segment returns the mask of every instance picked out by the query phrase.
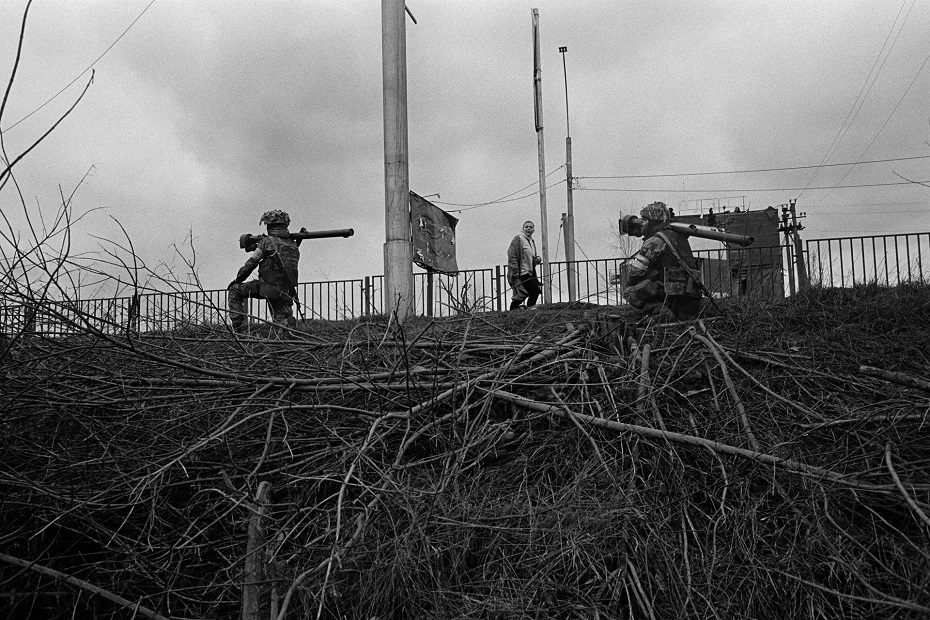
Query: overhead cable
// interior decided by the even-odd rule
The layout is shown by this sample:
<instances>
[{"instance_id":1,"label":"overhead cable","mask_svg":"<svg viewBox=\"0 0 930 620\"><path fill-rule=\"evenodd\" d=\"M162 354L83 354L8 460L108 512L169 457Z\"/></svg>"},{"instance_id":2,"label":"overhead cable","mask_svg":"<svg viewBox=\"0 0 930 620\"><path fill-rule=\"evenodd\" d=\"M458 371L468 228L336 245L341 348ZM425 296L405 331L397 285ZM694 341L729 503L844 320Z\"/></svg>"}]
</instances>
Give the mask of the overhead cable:
<instances>
[{"instance_id":1,"label":"overhead cable","mask_svg":"<svg viewBox=\"0 0 930 620\"><path fill-rule=\"evenodd\" d=\"M917 79L920 75L930 59L930 54L928 54L911 80L907 87L890 112L879 129L868 144L862 151L859 157L864 157L867 152L883 132L888 123L895 113ZM843 183L855 166L865 162L856 162L845 172L838 182ZM829 193L819 200L822 202L831 195Z\"/></svg>"},{"instance_id":2,"label":"overhead cable","mask_svg":"<svg viewBox=\"0 0 930 620\"><path fill-rule=\"evenodd\" d=\"M689 193L710 193L741 192L745 193L754 192L798 191L804 188L794 187L771 187L767 188L717 188L703 189L689 188ZM845 189L898 186L930 183L930 181L901 181L896 182L826 186L810 187L806 188L812 190ZM659 193L670 193L681 194L681 188L653 188L641 189L619 188L589 188L581 187L576 189L587 191L622 192L640 193L644 192Z\"/></svg>"},{"instance_id":3,"label":"overhead cable","mask_svg":"<svg viewBox=\"0 0 930 620\"><path fill-rule=\"evenodd\" d=\"M634 175L600 176L575 176L574 179L632 179L655 178L664 178L737 174L791 171L813 169L824 167L835 167L856 164L860 165L926 159L930 158L930 155L920 155L855 162L781 167L716 171L680 173L669 173Z\"/></svg>"},{"instance_id":4,"label":"overhead cable","mask_svg":"<svg viewBox=\"0 0 930 620\"><path fill-rule=\"evenodd\" d=\"M458 209L446 209L450 212L462 212L493 205L519 201L539 194L539 190L535 190L526 194L506 199L500 199L495 201L484 203L475 204ZM545 186L547 190L566 182L565 178ZM453 204L451 203L435 203L438 204Z\"/></svg>"},{"instance_id":5,"label":"overhead cable","mask_svg":"<svg viewBox=\"0 0 930 620\"><path fill-rule=\"evenodd\" d=\"M930 208L926 209L906 210L875 210L873 205L862 205L869 211L859 210L823 211L816 205L816 211L817 215L892 215L914 213L930 214ZM825 208L831 208L828 204ZM805 207L809 209L812 207Z\"/></svg>"},{"instance_id":6,"label":"overhead cable","mask_svg":"<svg viewBox=\"0 0 930 620\"><path fill-rule=\"evenodd\" d=\"M860 90L831 144L821 161L821 167L826 167L825 163L832 155L855 121L864 103L887 60L910 13L910 9L898 27L898 21L903 12L908 0L903 0L901 6ZM820 172L819 168L808 181L805 187L800 192L797 197L799 199L801 195L815 181ZM889 48L888 42L897 27L897 32ZM912 0L911 11L915 3Z\"/></svg>"},{"instance_id":7,"label":"overhead cable","mask_svg":"<svg viewBox=\"0 0 930 620\"><path fill-rule=\"evenodd\" d=\"M128 32L150 8L157 0L151 0L141 12L103 52L80 73L76 76L67 84L43 103L26 115L7 127L1 130L7 132L26 120L38 112L69 88L97 64Z\"/></svg>"},{"instance_id":8,"label":"overhead cable","mask_svg":"<svg viewBox=\"0 0 930 620\"><path fill-rule=\"evenodd\" d=\"M499 198L489 201L478 203L465 204L439 201L433 201L434 204L439 204L452 206L467 207L471 208L485 206L502 202L508 202L511 197L530 188L539 182L537 179L523 187ZM544 178L547 178L565 167L564 164L546 174ZM538 191L513 199L518 200L533 195L539 191Z\"/></svg>"}]
</instances>

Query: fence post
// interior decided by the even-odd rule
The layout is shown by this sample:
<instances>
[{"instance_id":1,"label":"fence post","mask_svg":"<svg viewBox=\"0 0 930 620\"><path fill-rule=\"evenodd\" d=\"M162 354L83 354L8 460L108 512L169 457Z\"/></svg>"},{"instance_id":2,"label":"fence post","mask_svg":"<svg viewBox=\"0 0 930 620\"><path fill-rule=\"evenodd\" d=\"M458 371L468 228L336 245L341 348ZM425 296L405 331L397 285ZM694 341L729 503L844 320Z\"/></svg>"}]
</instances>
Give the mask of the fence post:
<instances>
[{"instance_id":1,"label":"fence post","mask_svg":"<svg viewBox=\"0 0 930 620\"><path fill-rule=\"evenodd\" d=\"M495 269L495 290L497 291L496 298L496 303L497 311L503 311L503 298L505 294L502 285L502 279L501 266L496 264Z\"/></svg>"},{"instance_id":2,"label":"fence post","mask_svg":"<svg viewBox=\"0 0 930 620\"><path fill-rule=\"evenodd\" d=\"M369 276L365 276L362 286L363 302L364 309L363 314L364 316L368 316L372 314L371 303L371 281Z\"/></svg>"},{"instance_id":3,"label":"fence post","mask_svg":"<svg viewBox=\"0 0 930 620\"><path fill-rule=\"evenodd\" d=\"M428 268L427 267L426 272L425 311L427 317L433 317L433 307L434 301L433 297L434 291L434 273L432 269Z\"/></svg>"},{"instance_id":4,"label":"fence post","mask_svg":"<svg viewBox=\"0 0 930 620\"><path fill-rule=\"evenodd\" d=\"M809 288L809 280L801 237L796 231L794 235L795 253L795 257L797 268L797 272L798 286L800 291L807 291Z\"/></svg>"}]
</instances>

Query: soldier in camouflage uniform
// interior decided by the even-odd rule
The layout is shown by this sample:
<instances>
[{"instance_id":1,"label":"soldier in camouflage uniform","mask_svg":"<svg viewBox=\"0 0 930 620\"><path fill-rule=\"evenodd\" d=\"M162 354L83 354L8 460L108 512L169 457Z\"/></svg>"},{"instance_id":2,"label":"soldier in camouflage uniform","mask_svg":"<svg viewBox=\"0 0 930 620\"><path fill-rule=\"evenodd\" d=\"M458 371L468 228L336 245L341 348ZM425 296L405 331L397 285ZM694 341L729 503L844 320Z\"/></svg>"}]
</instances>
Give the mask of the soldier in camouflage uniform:
<instances>
[{"instance_id":1,"label":"soldier in camouflage uniform","mask_svg":"<svg viewBox=\"0 0 930 620\"><path fill-rule=\"evenodd\" d=\"M696 280L698 276L697 265L687 237L670 228L667 224L670 219L670 212L664 203L655 202L642 209L640 216L643 221L643 245L631 260L627 285L624 296L630 304L648 314L666 315L663 318L680 320L696 317L700 307L701 292Z\"/></svg>"},{"instance_id":2,"label":"soldier in camouflage uniform","mask_svg":"<svg viewBox=\"0 0 930 620\"><path fill-rule=\"evenodd\" d=\"M241 331L246 323L245 299L250 298L265 299L269 305L274 322L291 327L297 325L292 309L296 296L296 287L298 280L299 240L291 240L288 226L291 220L286 212L279 210L272 210L263 214L260 223L267 226L267 235L262 237L257 248L240 269L228 288L228 308L233 326L237 331ZM258 280L245 281L257 265L259 269Z\"/></svg>"}]
</instances>

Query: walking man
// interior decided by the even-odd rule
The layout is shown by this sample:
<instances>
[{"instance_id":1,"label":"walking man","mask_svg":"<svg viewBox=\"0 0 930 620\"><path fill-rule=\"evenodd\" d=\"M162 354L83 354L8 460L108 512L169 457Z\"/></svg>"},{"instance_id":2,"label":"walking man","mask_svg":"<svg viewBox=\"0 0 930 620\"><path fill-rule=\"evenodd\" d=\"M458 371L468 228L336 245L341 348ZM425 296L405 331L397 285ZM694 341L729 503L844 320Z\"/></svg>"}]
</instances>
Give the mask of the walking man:
<instances>
[{"instance_id":1,"label":"walking man","mask_svg":"<svg viewBox=\"0 0 930 620\"><path fill-rule=\"evenodd\" d=\"M541 286L536 273L536 265L541 264L542 260L536 250L535 242L532 237L536 228L531 220L523 223L522 234L515 235L508 248L508 280L513 290L513 296L510 308L512 310L522 307L523 302L526 301L526 307L531 307L535 305L541 292Z\"/></svg>"}]
</instances>

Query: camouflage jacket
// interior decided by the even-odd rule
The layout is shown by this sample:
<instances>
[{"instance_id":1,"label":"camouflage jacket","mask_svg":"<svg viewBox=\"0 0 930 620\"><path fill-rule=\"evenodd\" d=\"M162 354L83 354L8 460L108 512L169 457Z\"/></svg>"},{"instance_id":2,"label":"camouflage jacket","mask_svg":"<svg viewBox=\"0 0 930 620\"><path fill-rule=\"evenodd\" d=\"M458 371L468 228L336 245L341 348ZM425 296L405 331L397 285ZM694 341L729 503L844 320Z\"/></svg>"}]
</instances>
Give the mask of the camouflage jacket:
<instances>
[{"instance_id":1,"label":"camouflage jacket","mask_svg":"<svg viewBox=\"0 0 930 620\"><path fill-rule=\"evenodd\" d=\"M665 295L684 295L700 297L700 290L691 274L697 274L697 264L688 241L685 236L667 227L662 227L645 239L641 248L634 256L630 263L628 284L633 285L647 279L663 287ZM684 268L676 256L675 252L689 269Z\"/></svg>"},{"instance_id":2,"label":"camouflage jacket","mask_svg":"<svg viewBox=\"0 0 930 620\"><path fill-rule=\"evenodd\" d=\"M264 283L284 291L289 291L295 287L298 281L298 265L300 253L296 242L290 239L287 229L281 230L271 230L268 235L260 240L257 248L249 258L239 272L237 279L242 282L257 266L259 270L258 279Z\"/></svg>"}]
</instances>

